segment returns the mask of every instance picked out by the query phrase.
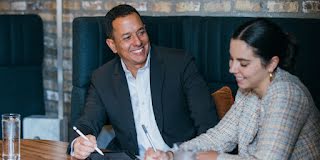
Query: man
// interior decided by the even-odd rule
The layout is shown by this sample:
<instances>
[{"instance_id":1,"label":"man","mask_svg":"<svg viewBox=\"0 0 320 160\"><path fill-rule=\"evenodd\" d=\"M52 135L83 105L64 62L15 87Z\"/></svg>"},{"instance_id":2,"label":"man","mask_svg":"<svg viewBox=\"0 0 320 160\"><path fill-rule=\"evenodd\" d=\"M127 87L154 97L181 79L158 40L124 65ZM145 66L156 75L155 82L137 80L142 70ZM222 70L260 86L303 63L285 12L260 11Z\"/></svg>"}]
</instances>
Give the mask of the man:
<instances>
[{"instance_id":1,"label":"man","mask_svg":"<svg viewBox=\"0 0 320 160\"><path fill-rule=\"evenodd\" d=\"M217 118L215 108L213 104L205 82L199 74L192 58L180 50L151 46L149 40L147 32L138 12L132 7L128 5L119 5L110 10L105 17L106 24L107 38L106 43L117 56L112 60L108 62L94 72L91 81L84 113L78 121L76 127L86 135L89 141L82 138L75 134L72 138L74 139L71 146L73 150L72 155L79 159L84 159L90 155L96 145L96 137L105 123L109 120L115 132L115 137L108 146L108 149L117 150L127 150L135 154L143 155L145 150L151 146L141 126L145 125L156 148L164 150L169 150L173 143L186 141L204 132L217 123Z\"/></svg>"}]
</instances>

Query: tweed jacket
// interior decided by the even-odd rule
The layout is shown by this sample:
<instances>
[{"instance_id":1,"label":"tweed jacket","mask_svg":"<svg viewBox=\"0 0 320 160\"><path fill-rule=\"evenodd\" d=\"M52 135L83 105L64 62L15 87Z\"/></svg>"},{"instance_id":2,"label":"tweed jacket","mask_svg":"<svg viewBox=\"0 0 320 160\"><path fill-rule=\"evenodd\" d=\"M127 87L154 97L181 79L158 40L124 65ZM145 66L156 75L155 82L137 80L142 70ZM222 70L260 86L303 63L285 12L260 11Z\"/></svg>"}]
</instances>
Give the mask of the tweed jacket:
<instances>
[{"instance_id":1,"label":"tweed jacket","mask_svg":"<svg viewBox=\"0 0 320 160\"><path fill-rule=\"evenodd\" d=\"M183 144L179 147L184 150L206 151L213 150L218 151L218 160L229 159L266 159L270 160L285 159L320 159L320 114L314 103L310 94L305 86L300 82L298 78L279 68L275 71L275 77L268 88L264 97L258 98L253 92L246 92L239 89L236 96L235 102L231 108L217 126L208 130L207 132ZM238 155L232 155L227 153L234 149L238 144Z\"/></svg>"}]
</instances>

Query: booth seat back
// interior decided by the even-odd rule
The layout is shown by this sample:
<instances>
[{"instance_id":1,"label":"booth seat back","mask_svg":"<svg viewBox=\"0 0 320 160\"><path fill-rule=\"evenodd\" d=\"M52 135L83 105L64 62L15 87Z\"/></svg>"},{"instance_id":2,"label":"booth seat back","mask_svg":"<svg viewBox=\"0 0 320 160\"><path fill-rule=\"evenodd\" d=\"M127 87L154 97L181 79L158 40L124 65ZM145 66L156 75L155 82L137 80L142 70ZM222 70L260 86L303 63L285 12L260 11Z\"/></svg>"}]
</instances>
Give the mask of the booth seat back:
<instances>
[{"instance_id":1,"label":"booth seat back","mask_svg":"<svg viewBox=\"0 0 320 160\"><path fill-rule=\"evenodd\" d=\"M208 17L186 16L156 17L146 16L143 18L151 43L163 46L185 49L189 54L194 56L198 67L213 92L225 85L230 86L235 94L237 88L234 77L229 72L229 44L231 35L237 26L252 18L240 17ZM103 17L78 17L73 22L73 85L71 105L72 112L72 124L78 119L85 104L85 99L92 72L101 65L113 58L114 55L105 43L105 29L103 23ZM295 36L300 44L300 53L297 58L296 69L294 72L309 89L318 107L320 104L320 85L315 78L319 73L317 65L320 55L319 51L320 23L320 19L273 18L270 18L284 28L285 31Z\"/></svg>"},{"instance_id":2,"label":"booth seat back","mask_svg":"<svg viewBox=\"0 0 320 160\"><path fill-rule=\"evenodd\" d=\"M7 113L17 113L21 114L21 125L22 123L22 119L27 116L37 114L44 114L45 112L44 104L42 71L43 51L43 26L41 18L36 15L0 15L0 114ZM0 129L0 136L2 131Z\"/></svg>"}]
</instances>

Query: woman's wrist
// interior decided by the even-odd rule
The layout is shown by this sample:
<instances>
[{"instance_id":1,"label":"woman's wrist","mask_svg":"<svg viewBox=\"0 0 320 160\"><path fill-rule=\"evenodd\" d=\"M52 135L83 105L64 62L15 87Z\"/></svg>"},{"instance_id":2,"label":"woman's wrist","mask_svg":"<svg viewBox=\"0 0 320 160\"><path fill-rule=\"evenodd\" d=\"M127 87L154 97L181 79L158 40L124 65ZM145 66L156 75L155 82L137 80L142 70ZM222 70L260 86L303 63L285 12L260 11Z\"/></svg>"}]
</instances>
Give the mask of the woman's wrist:
<instances>
[{"instance_id":1,"label":"woman's wrist","mask_svg":"<svg viewBox=\"0 0 320 160\"><path fill-rule=\"evenodd\" d=\"M166 153L169 160L173 160L174 156L174 153L171 151L167 151Z\"/></svg>"}]
</instances>

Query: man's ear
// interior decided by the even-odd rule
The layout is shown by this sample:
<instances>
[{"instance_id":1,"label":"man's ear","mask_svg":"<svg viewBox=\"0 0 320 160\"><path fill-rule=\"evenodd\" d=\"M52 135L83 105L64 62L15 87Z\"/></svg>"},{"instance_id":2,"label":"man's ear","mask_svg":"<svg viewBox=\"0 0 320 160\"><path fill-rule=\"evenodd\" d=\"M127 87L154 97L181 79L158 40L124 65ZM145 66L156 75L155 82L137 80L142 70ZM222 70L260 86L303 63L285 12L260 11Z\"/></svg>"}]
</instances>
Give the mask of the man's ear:
<instances>
[{"instance_id":1,"label":"man's ear","mask_svg":"<svg viewBox=\"0 0 320 160\"><path fill-rule=\"evenodd\" d=\"M113 39L111 39L107 38L106 41L106 43L113 52L113 53L117 53L117 50Z\"/></svg>"},{"instance_id":2,"label":"man's ear","mask_svg":"<svg viewBox=\"0 0 320 160\"><path fill-rule=\"evenodd\" d=\"M279 63L279 57L277 56L273 56L270 61L267 67L268 70L271 74L275 69L275 67L276 69Z\"/></svg>"}]
</instances>

